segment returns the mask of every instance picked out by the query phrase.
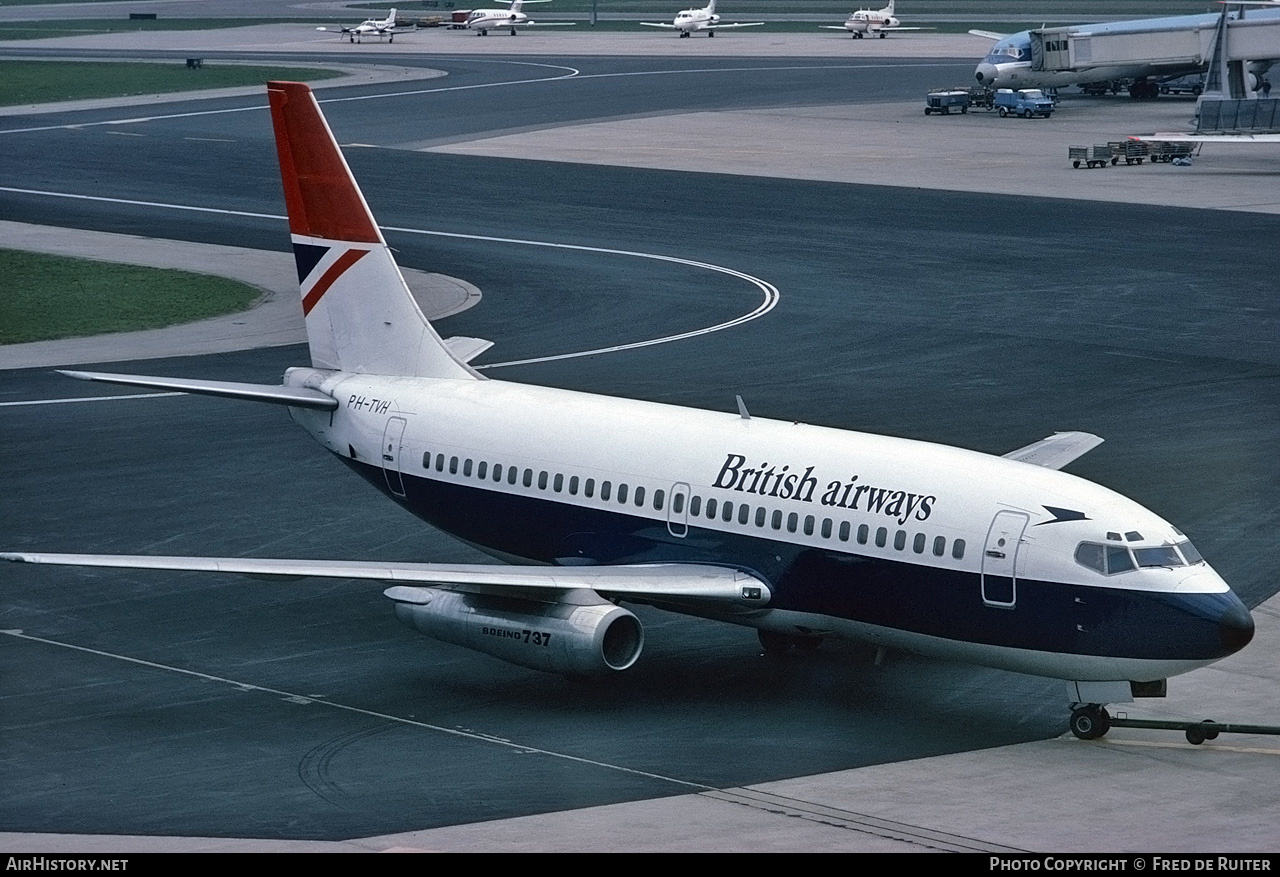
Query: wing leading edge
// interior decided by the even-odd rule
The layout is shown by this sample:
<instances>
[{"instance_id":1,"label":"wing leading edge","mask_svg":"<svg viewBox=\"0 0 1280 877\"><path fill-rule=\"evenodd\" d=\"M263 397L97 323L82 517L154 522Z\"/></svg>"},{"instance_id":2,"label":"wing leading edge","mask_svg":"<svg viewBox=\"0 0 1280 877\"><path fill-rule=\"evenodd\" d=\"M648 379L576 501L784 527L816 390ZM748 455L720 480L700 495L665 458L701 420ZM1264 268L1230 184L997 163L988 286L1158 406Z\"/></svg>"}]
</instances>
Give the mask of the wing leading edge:
<instances>
[{"instance_id":1,"label":"wing leading edge","mask_svg":"<svg viewBox=\"0 0 1280 877\"><path fill-rule=\"evenodd\" d=\"M308 577L354 579L487 592L544 592L548 595L587 588L605 596L634 600L687 600L761 608L768 603L772 594L764 581L738 569L694 564L670 564L562 567L543 566L507 567L478 564L391 563L385 562L126 555L63 554L13 552L0 554L0 559L22 563L240 574L257 577L303 578ZM391 588L385 593L396 601L413 602L408 588Z\"/></svg>"}]
</instances>

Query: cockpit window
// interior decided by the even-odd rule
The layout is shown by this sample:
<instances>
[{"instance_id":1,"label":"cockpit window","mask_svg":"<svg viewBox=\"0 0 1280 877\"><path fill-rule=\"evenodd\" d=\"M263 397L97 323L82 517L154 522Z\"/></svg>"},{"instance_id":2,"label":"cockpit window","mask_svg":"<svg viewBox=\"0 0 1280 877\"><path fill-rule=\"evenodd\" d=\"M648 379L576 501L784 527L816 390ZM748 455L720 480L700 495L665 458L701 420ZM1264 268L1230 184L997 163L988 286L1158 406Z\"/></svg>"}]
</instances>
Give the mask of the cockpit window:
<instances>
[{"instance_id":1,"label":"cockpit window","mask_svg":"<svg viewBox=\"0 0 1280 877\"><path fill-rule=\"evenodd\" d=\"M1177 542L1177 547L1189 566L1204 562L1203 557L1190 541Z\"/></svg>"},{"instance_id":2,"label":"cockpit window","mask_svg":"<svg viewBox=\"0 0 1280 877\"><path fill-rule=\"evenodd\" d=\"M1149 548L1135 548L1133 553L1140 567L1179 567L1185 565L1181 556L1172 545Z\"/></svg>"},{"instance_id":3,"label":"cockpit window","mask_svg":"<svg viewBox=\"0 0 1280 877\"><path fill-rule=\"evenodd\" d=\"M1100 544L1084 542L1077 547L1075 554L1076 561L1081 564L1100 573L1106 574L1104 547Z\"/></svg>"},{"instance_id":4,"label":"cockpit window","mask_svg":"<svg viewBox=\"0 0 1280 877\"><path fill-rule=\"evenodd\" d=\"M992 48L985 60L994 63L1007 63L1011 61L1021 61L1030 60L1031 56L1029 36L1018 36L997 42Z\"/></svg>"},{"instance_id":5,"label":"cockpit window","mask_svg":"<svg viewBox=\"0 0 1280 877\"><path fill-rule=\"evenodd\" d=\"M1107 558L1107 571L1108 575L1135 569L1134 562L1127 548L1115 546L1107 546L1106 550Z\"/></svg>"},{"instance_id":6,"label":"cockpit window","mask_svg":"<svg viewBox=\"0 0 1280 877\"><path fill-rule=\"evenodd\" d=\"M1129 531L1125 533L1125 540L1132 542L1142 541L1143 539L1142 535L1137 531Z\"/></svg>"},{"instance_id":7,"label":"cockpit window","mask_svg":"<svg viewBox=\"0 0 1280 877\"><path fill-rule=\"evenodd\" d=\"M1185 540L1174 545L1130 549L1123 545L1083 542L1078 545L1075 554L1075 560L1082 565L1105 575L1112 575L1141 568L1180 567L1204 562L1200 554L1189 541Z\"/></svg>"}]
</instances>

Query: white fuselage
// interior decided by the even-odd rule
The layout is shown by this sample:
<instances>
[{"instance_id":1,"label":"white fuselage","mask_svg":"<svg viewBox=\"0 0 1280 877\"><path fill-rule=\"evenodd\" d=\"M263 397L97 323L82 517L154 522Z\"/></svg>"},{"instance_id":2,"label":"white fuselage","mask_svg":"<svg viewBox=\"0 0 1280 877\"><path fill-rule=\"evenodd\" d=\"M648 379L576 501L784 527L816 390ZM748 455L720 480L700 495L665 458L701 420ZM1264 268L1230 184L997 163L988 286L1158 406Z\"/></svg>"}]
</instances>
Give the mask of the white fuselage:
<instances>
[{"instance_id":1,"label":"white fuselage","mask_svg":"<svg viewBox=\"0 0 1280 877\"><path fill-rule=\"evenodd\" d=\"M472 11L467 18L465 25L467 29L475 30L483 34L491 29L514 28L529 23L528 14L510 9L481 9Z\"/></svg>"},{"instance_id":2,"label":"white fuselage","mask_svg":"<svg viewBox=\"0 0 1280 877\"><path fill-rule=\"evenodd\" d=\"M900 26L900 22L896 17L875 11L861 10L852 14L846 21L844 25L845 29L854 33L877 33L883 30L895 28Z\"/></svg>"},{"instance_id":3,"label":"white fuselage","mask_svg":"<svg viewBox=\"0 0 1280 877\"><path fill-rule=\"evenodd\" d=\"M1161 679L1222 657L1176 647L1176 625L1154 635L1141 628L1147 603L1239 601L1204 561L1138 568L1109 576L1079 562L1082 542L1122 552L1170 547L1186 540L1173 526L1131 500L1078 477L1025 463L923 442L495 381L383 377L294 369L286 382L314 387L340 400L334 413L290 409L319 442L424 519L502 557L565 565L692 561L741 567L771 584L775 600L754 616L722 618L765 629L823 631L926 654L1067 680Z\"/></svg>"},{"instance_id":4,"label":"white fuselage","mask_svg":"<svg viewBox=\"0 0 1280 877\"><path fill-rule=\"evenodd\" d=\"M687 33L705 29L709 26L718 24L721 18L709 8L683 10L678 13L672 23L672 27Z\"/></svg>"}]
</instances>

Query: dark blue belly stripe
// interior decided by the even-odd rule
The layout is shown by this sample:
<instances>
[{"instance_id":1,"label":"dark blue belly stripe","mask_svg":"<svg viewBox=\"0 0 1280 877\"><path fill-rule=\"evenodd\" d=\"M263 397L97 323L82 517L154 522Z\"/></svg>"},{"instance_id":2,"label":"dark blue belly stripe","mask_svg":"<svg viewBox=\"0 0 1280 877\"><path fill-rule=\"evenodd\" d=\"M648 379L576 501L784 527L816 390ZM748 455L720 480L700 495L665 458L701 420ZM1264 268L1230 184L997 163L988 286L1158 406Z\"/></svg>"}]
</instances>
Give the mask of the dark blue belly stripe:
<instances>
[{"instance_id":1,"label":"dark blue belly stripe","mask_svg":"<svg viewBox=\"0 0 1280 877\"><path fill-rule=\"evenodd\" d=\"M344 461L383 492L431 525L469 542L541 563L590 562L603 564L685 562L735 566L764 577L774 590L770 608L813 613L948 639L1029 650L1121 658L1205 660L1232 654L1218 625L1225 613L1245 611L1233 593L1180 595L1019 579L1014 608L984 606L978 574L812 547L699 527L691 520L687 537L674 537L663 523L627 514L621 505L614 510L571 505L538 496L512 494L404 474L405 497L390 494L381 467L343 457Z\"/></svg>"}]
</instances>

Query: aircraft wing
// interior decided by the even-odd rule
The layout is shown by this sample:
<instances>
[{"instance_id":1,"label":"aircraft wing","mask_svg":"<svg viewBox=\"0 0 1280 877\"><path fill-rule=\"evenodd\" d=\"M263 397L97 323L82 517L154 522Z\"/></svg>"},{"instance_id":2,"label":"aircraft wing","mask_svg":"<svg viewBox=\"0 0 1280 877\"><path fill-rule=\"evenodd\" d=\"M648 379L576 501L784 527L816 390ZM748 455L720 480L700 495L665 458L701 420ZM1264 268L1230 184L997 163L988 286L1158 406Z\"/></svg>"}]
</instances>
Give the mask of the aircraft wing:
<instances>
[{"instance_id":1,"label":"aircraft wing","mask_svg":"<svg viewBox=\"0 0 1280 877\"><path fill-rule=\"evenodd\" d=\"M544 26L572 26L576 25L576 22L568 21L542 22L528 21L523 23L524 24L530 26L535 26L539 27Z\"/></svg>"},{"instance_id":2,"label":"aircraft wing","mask_svg":"<svg viewBox=\"0 0 1280 877\"><path fill-rule=\"evenodd\" d=\"M255 577L358 579L489 593L551 594L586 588L604 596L641 601L652 600L696 601L760 608L768 604L772 593L763 581L747 573L732 568L693 564L666 564L603 566L506 566L483 564L453 564L279 559L35 553L0 553L0 559L21 563L239 574ZM386 594L393 599L415 602L410 595L391 593L415 591L413 587L393 587Z\"/></svg>"},{"instance_id":3,"label":"aircraft wing","mask_svg":"<svg viewBox=\"0 0 1280 877\"><path fill-rule=\"evenodd\" d=\"M733 28L757 26L762 26L765 22L758 22L738 23L725 23L705 25L699 29L708 30Z\"/></svg>"},{"instance_id":4,"label":"aircraft wing","mask_svg":"<svg viewBox=\"0 0 1280 877\"><path fill-rule=\"evenodd\" d=\"M967 32L972 35L974 35L997 41L1003 39L1009 35L982 30L972 29Z\"/></svg>"},{"instance_id":5,"label":"aircraft wing","mask_svg":"<svg viewBox=\"0 0 1280 877\"><path fill-rule=\"evenodd\" d=\"M1052 469L1059 469L1101 444L1105 439L1089 433L1073 431L1059 432L1046 438L1003 455L1004 458L1028 463Z\"/></svg>"},{"instance_id":6,"label":"aircraft wing","mask_svg":"<svg viewBox=\"0 0 1280 877\"><path fill-rule=\"evenodd\" d=\"M1271 143L1280 142L1280 133L1205 134L1183 133L1159 133L1151 136L1149 140L1172 142L1190 142L1201 143L1205 142L1226 143Z\"/></svg>"},{"instance_id":7,"label":"aircraft wing","mask_svg":"<svg viewBox=\"0 0 1280 877\"><path fill-rule=\"evenodd\" d=\"M646 22L638 22L643 26L659 27L669 29L675 29L675 25L668 23Z\"/></svg>"}]
</instances>

